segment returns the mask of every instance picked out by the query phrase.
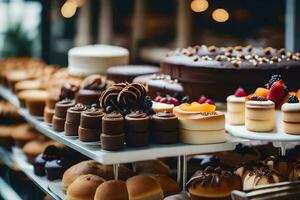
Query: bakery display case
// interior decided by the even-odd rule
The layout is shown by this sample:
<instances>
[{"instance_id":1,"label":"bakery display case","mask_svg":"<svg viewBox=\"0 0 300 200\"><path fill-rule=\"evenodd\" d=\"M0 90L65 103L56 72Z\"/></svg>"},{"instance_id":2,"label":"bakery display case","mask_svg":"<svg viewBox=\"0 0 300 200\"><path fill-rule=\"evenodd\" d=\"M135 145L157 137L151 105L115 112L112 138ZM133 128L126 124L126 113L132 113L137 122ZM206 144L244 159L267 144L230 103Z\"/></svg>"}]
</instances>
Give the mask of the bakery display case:
<instances>
[{"instance_id":1,"label":"bakery display case","mask_svg":"<svg viewBox=\"0 0 300 200\"><path fill-rule=\"evenodd\" d=\"M222 200L279 199L299 199L300 163L300 85L298 79L300 67L299 45L296 37L299 14L290 7L300 7L297 2L288 0L272 4L259 1L242 4L238 2L219 2L212 0L176 0L168 2L140 0L94 0L30 1L0 3L0 11L7 9L7 14L0 23L10 25L7 16L16 9L41 26L31 47L30 37L21 36L25 30L36 31L36 27L20 18L20 27L13 30L4 25L0 32L0 199L31 200L49 199L62 200L178 200L218 199ZM2 45L2 32L8 45ZM266 5L273 12L266 16ZM35 14L29 15L26 10L30 10ZM19 50L12 52L11 46ZM234 31L239 26L238 34Z\"/></svg>"}]
</instances>

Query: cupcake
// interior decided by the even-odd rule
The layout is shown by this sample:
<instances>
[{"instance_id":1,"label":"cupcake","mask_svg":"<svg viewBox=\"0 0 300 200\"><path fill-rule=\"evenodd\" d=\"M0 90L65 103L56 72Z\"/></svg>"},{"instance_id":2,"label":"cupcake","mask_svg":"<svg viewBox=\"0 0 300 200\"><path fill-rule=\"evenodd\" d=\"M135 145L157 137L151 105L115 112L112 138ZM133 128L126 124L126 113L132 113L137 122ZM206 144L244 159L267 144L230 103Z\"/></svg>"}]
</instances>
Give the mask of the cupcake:
<instances>
[{"instance_id":1,"label":"cupcake","mask_svg":"<svg viewBox=\"0 0 300 200\"><path fill-rule=\"evenodd\" d=\"M152 122L153 139L155 143L162 144L168 144L177 143L178 141L179 136L178 123L178 118L173 113L165 112L159 112L152 116L151 120Z\"/></svg>"},{"instance_id":2,"label":"cupcake","mask_svg":"<svg viewBox=\"0 0 300 200\"><path fill-rule=\"evenodd\" d=\"M275 105L273 101L271 101L264 97L255 96L251 96L249 101L246 102L245 121L245 125L247 130L257 132L270 132L274 130L275 126Z\"/></svg>"},{"instance_id":3,"label":"cupcake","mask_svg":"<svg viewBox=\"0 0 300 200\"><path fill-rule=\"evenodd\" d=\"M80 103L77 103L76 105L68 109L67 112L65 124L65 135L68 136L78 136L78 128L80 124L80 121L81 113L86 110L86 106Z\"/></svg>"},{"instance_id":4,"label":"cupcake","mask_svg":"<svg viewBox=\"0 0 300 200\"><path fill-rule=\"evenodd\" d=\"M45 169L46 175L48 180L52 181L53 180L61 179L62 178L64 173L72 164L70 161L63 157L61 157L59 158L47 161L45 165Z\"/></svg>"},{"instance_id":5,"label":"cupcake","mask_svg":"<svg viewBox=\"0 0 300 200\"><path fill-rule=\"evenodd\" d=\"M299 99L296 97L298 96L290 96L288 100L288 102L283 104L281 109L283 114L283 126L284 132L288 133L289 134L293 134L297 135L300 134L300 106Z\"/></svg>"},{"instance_id":6,"label":"cupcake","mask_svg":"<svg viewBox=\"0 0 300 200\"><path fill-rule=\"evenodd\" d=\"M149 131L148 133L150 119L146 114L139 110L135 111L134 111L129 114L125 116L125 127L126 141L126 145L130 147L140 147L148 145L149 141Z\"/></svg>"},{"instance_id":7,"label":"cupcake","mask_svg":"<svg viewBox=\"0 0 300 200\"><path fill-rule=\"evenodd\" d=\"M83 141L84 142L92 142L99 141L102 127L102 118L104 114L103 113L102 109L94 107L91 108L86 110L81 113L80 121L80 125L78 130L79 140Z\"/></svg>"},{"instance_id":8,"label":"cupcake","mask_svg":"<svg viewBox=\"0 0 300 200\"><path fill-rule=\"evenodd\" d=\"M245 98L247 95L243 88L238 88L235 93L234 95L231 95L227 97L227 117L226 119L229 124L234 125L243 125L245 122Z\"/></svg>"},{"instance_id":9,"label":"cupcake","mask_svg":"<svg viewBox=\"0 0 300 200\"><path fill-rule=\"evenodd\" d=\"M102 145L102 149L105 150L113 151L122 149L124 146L125 139L124 128L124 120L123 116L120 113L114 112L109 114L104 115L104 116L102 120L102 132L101 137Z\"/></svg>"}]
</instances>

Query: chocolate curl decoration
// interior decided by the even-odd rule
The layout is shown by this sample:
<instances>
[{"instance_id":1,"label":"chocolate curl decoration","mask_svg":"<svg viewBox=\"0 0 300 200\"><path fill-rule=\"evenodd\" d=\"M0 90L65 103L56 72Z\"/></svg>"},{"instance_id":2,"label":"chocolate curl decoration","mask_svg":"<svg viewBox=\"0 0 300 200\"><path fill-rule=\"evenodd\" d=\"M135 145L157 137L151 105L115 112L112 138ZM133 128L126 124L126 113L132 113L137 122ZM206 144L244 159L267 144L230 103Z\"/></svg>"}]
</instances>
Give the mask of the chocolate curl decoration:
<instances>
[{"instance_id":1,"label":"chocolate curl decoration","mask_svg":"<svg viewBox=\"0 0 300 200\"><path fill-rule=\"evenodd\" d=\"M61 88L61 92L59 97L59 101L66 99L73 99L75 98L75 94L79 91L79 87L73 84L67 83Z\"/></svg>"}]
</instances>

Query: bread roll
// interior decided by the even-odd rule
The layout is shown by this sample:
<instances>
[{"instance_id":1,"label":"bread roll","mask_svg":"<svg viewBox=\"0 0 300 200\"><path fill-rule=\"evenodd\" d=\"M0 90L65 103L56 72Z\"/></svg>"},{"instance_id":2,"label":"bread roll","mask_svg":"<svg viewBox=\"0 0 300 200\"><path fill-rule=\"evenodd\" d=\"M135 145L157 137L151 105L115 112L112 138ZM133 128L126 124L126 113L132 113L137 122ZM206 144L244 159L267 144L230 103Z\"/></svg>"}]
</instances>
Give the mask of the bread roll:
<instances>
[{"instance_id":1,"label":"bread roll","mask_svg":"<svg viewBox=\"0 0 300 200\"><path fill-rule=\"evenodd\" d=\"M94 200L127 200L129 199L126 184L124 181L120 180L109 180L111 181L107 181L102 184L97 188L94 198Z\"/></svg>"},{"instance_id":2,"label":"bread roll","mask_svg":"<svg viewBox=\"0 0 300 200\"><path fill-rule=\"evenodd\" d=\"M154 178L160 185L163 191L164 197L165 197L172 195L177 194L181 191L180 190L178 183L174 180L168 176L164 175L155 175L151 177Z\"/></svg>"}]
</instances>

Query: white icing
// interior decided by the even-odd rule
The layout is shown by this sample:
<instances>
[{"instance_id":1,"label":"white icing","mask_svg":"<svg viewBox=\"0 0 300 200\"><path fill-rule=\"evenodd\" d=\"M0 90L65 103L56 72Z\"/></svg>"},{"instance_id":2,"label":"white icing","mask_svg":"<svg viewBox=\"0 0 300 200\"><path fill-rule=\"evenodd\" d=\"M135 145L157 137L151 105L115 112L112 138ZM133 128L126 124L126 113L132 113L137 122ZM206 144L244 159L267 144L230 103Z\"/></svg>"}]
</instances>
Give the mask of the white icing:
<instances>
[{"instance_id":1,"label":"white icing","mask_svg":"<svg viewBox=\"0 0 300 200\"><path fill-rule=\"evenodd\" d=\"M127 65L129 62L129 53L127 49L121 47L106 45L90 45L88 46L76 47L69 50L68 55L68 71L71 75L78 76L86 76L92 74L105 74L108 68L112 66L121 65Z\"/></svg>"},{"instance_id":2,"label":"white icing","mask_svg":"<svg viewBox=\"0 0 300 200\"><path fill-rule=\"evenodd\" d=\"M246 107L257 108L270 108L275 107L275 106L274 102L269 100L265 101L253 101L251 100L246 102Z\"/></svg>"},{"instance_id":3,"label":"white icing","mask_svg":"<svg viewBox=\"0 0 300 200\"><path fill-rule=\"evenodd\" d=\"M281 110L284 111L300 111L300 103L284 103L282 106Z\"/></svg>"},{"instance_id":4,"label":"white icing","mask_svg":"<svg viewBox=\"0 0 300 200\"><path fill-rule=\"evenodd\" d=\"M245 97L236 97L235 95L231 95L227 97L227 102L238 102L242 103L245 102Z\"/></svg>"}]
</instances>

